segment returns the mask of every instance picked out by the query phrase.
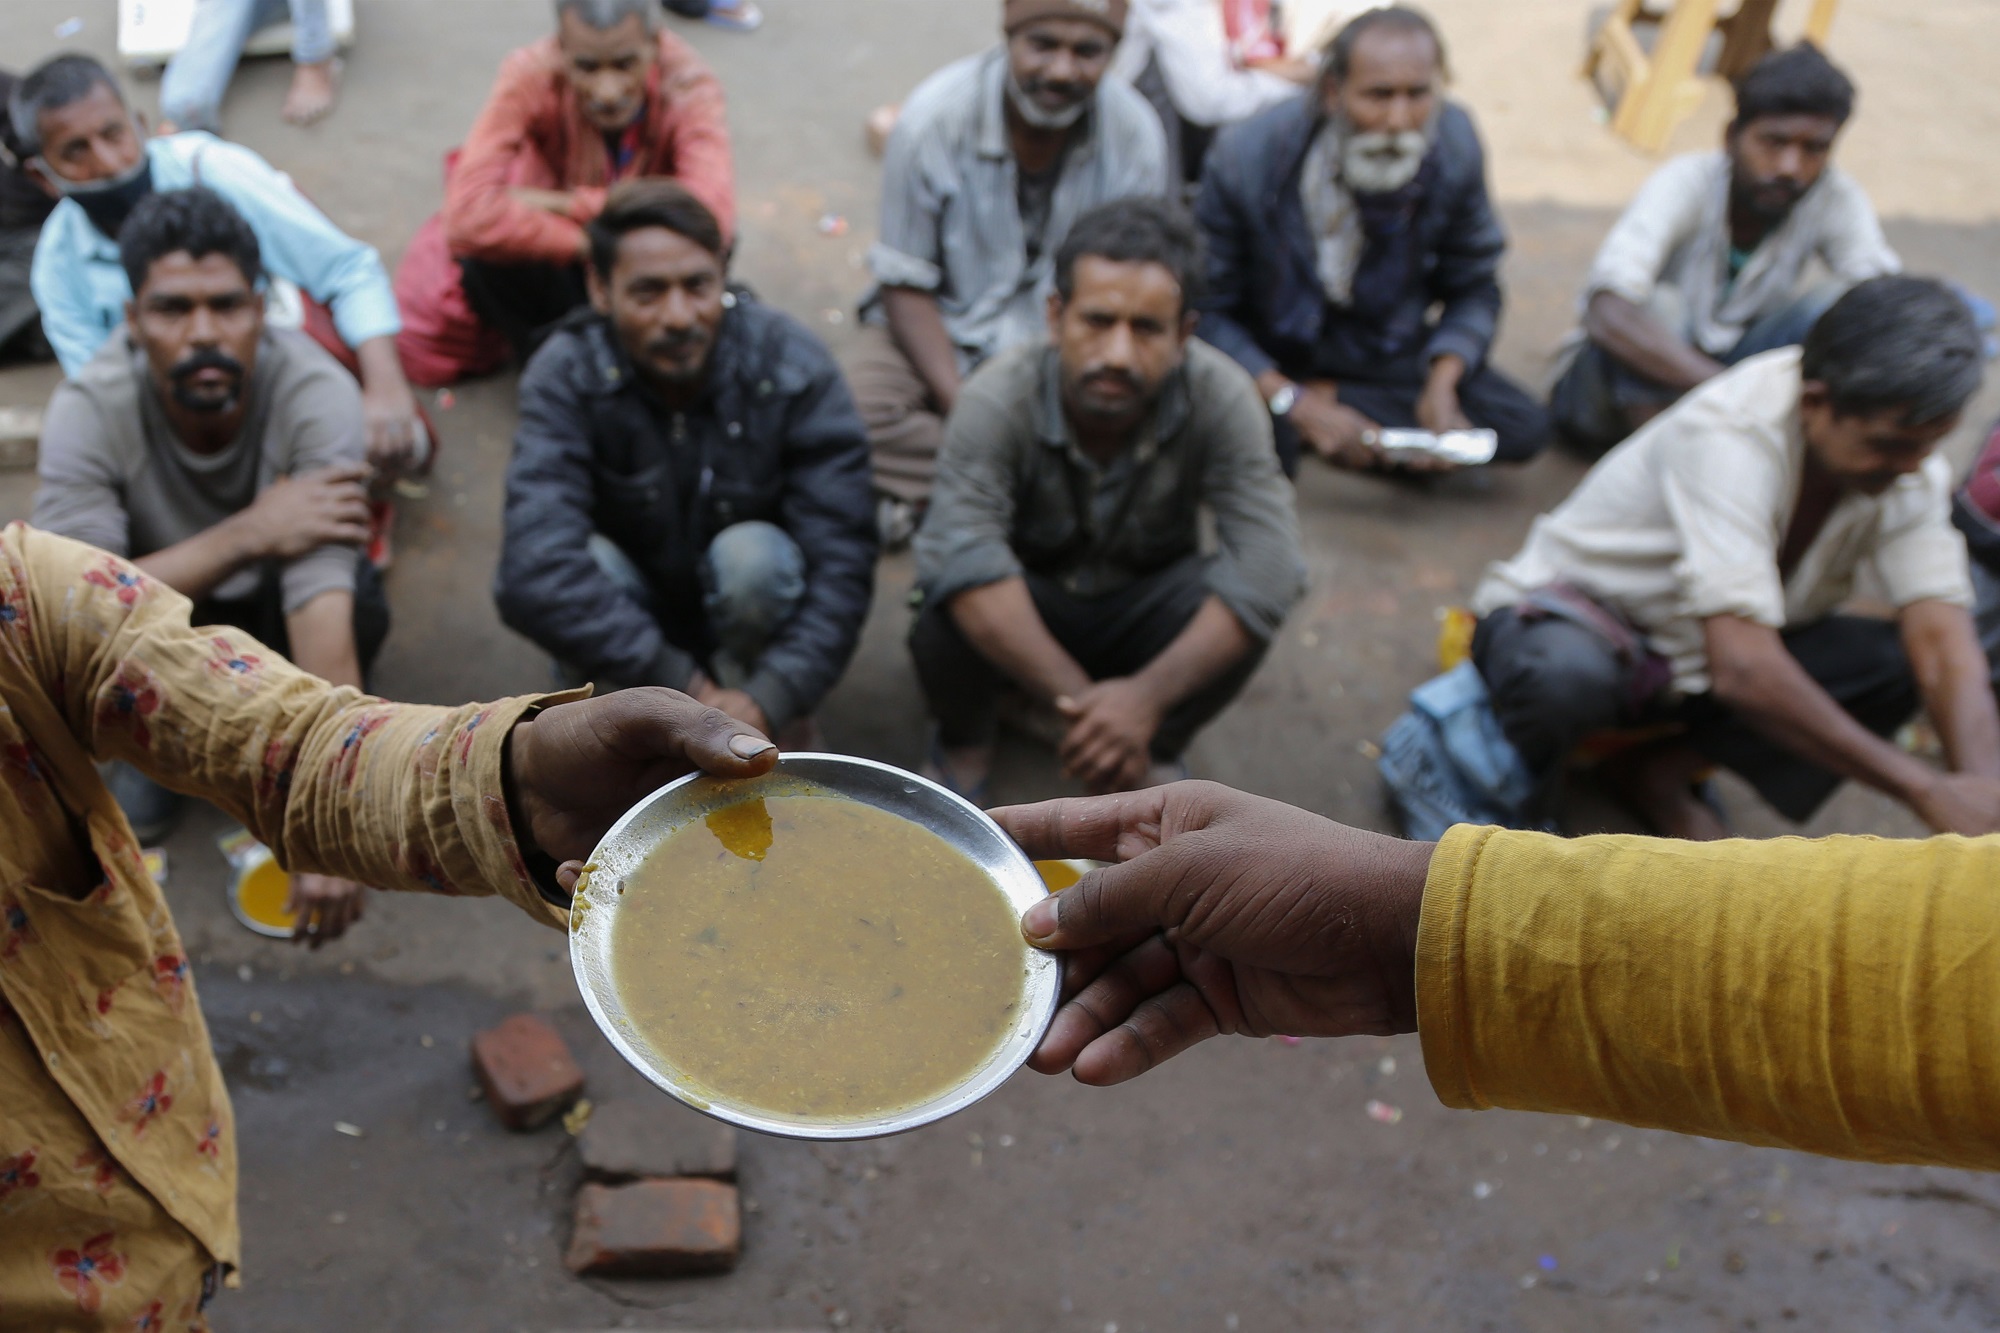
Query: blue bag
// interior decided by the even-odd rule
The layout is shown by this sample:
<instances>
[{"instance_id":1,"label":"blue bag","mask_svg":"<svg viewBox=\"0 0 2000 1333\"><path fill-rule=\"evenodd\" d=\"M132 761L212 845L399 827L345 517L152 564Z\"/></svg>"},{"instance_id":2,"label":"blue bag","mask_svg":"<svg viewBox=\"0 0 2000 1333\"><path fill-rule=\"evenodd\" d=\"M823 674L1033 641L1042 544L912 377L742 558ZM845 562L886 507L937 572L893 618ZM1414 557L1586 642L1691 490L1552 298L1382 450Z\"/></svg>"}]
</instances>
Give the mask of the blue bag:
<instances>
[{"instance_id":1,"label":"blue bag","mask_svg":"<svg viewBox=\"0 0 2000 1333\"><path fill-rule=\"evenodd\" d=\"M1499 725L1485 682L1474 664L1469 661L1413 690L1409 709L1385 733L1378 767L1409 838L1432 842L1457 823L1529 827L1528 807L1536 789L1535 779Z\"/></svg>"}]
</instances>

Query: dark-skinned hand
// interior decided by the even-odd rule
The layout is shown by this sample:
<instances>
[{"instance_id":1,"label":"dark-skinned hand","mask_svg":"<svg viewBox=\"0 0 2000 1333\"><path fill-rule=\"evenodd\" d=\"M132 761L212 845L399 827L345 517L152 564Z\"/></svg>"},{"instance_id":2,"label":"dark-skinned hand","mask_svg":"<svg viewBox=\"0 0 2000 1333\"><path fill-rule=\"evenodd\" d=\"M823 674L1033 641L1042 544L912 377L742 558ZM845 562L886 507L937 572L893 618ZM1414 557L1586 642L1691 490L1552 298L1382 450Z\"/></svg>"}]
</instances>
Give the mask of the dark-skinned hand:
<instances>
[{"instance_id":1,"label":"dark-skinned hand","mask_svg":"<svg viewBox=\"0 0 2000 1333\"><path fill-rule=\"evenodd\" d=\"M597 698L554 706L517 725L509 738L508 769L509 790L527 841L561 864L557 879L572 893L583 862L612 824L643 798L669 782L697 770L723 778L747 778L771 771L779 755L775 745L750 727L678 691L658 687L630 689Z\"/></svg>"},{"instance_id":2,"label":"dark-skinned hand","mask_svg":"<svg viewBox=\"0 0 2000 1333\"><path fill-rule=\"evenodd\" d=\"M1087 858L1115 863L1029 909L1022 926L1031 943L1065 953L1064 1003L1030 1064L1045 1074L1071 1069L1079 1081L1097 1086L1122 1083L1215 1034L1320 1036L1383 1035L1414 1030L1416 930L1432 846L1355 830L1289 806L1210 783L1184 782L1140 792L997 809L990 814L1035 859Z\"/></svg>"}]
</instances>

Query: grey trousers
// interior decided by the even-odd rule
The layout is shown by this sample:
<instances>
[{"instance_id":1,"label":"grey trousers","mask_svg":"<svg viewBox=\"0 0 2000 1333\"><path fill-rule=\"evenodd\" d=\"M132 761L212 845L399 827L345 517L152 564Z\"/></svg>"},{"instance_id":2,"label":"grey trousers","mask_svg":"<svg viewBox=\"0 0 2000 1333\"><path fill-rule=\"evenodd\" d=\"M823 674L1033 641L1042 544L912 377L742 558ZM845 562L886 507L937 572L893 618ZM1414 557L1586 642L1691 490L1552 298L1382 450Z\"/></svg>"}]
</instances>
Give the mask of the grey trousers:
<instances>
[{"instance_id":1,"label":"grey trousers","mask_svg":"<svg viewBox=\"0 0 2000 1333\"><path fill-rule=\"evenodd\" d=\"M926 504L935 481L938 457L944 434L944 418L928 387L884 326L862 325L845 360L845 373L870 440L876 491L917 506Z\"/></svg>"}]
</instances>

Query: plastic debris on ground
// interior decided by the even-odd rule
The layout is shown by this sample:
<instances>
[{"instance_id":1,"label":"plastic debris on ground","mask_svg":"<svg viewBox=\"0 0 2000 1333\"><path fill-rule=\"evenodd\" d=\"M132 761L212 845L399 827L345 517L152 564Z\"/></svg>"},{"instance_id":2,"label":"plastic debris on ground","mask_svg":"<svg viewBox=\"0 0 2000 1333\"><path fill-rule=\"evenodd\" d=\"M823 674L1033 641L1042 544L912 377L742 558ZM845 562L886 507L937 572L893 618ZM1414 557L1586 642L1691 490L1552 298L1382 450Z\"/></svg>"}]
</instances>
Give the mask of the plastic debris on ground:
<instances>
[{"instance_id":1,"label":"plastic debris on ground","mask_svg":"<svg viewBox=\"0 0 2000 1333\"><path fill-rule=\"evenodd\" d=\"M71 17L60 22L54 26L53 33L56 38L66 40L80 34L85 28L85 21L80 17Z\"/></svg>"},{"instance_id":2,"label":"plastic debris on ground","mask_svg":"<svg viewBox=\"0 0 2000 1333\"><path fill-rule=\"evenodd\" d=\"M581 1098L562 1116L562 1125L566 1133L572 1137L580 1136L589 1121L593 1111L593 1104L589 1098Z\"/></svg>"},{"instance_id":3,"label":"plastic debris on ground","mask_svg":"<svg viewBox=\"0 0 2000 1333\"><path fill-rule=\"evenodd\" d=\"M1299 1037L1285 1034L1278 1034L1278 1040L1282 1043L1289 1046L1297 1046L1302 1044L1303 1039Z\"/></svg>"},{"instance_id":4,"label":"plastic debris on ground","mask_svg":"<svg viewBox=\"0 0 2000 1333\"><path fill-rule=\"evenodd\" d=\"M1366 1112L1370 1119L1378 1123L1391 1125L1399 1123L1403 1116L1403 1110L1385 1102L1370 1099L1366 1104Z\"/></svg>"},{"instance_id":5,"label":"plastic debris on ground","mask_svg":"<svg viewBox=\"0 0 2000 1333\"><path fill-rule=\"evenodd\" d=\"M351 1123L343 1121L336 1121L333 1127L336 1132L345 1136L355 1138L365 1137L365 1133L362 1128Z\"/></svg>"},{"instance_id":6,"label":"plastic debris on ground","mask_svg":"<svg viewBox=\"0 0 2000 1333\"><path fill-rule=\"evenodd\" d=\"M456 399L454 391L448 388L438 390L435 396L436 406L441 410L450 411L456 406Z\"/></svg>"},{"instance_id":7,"label":"plastic debris on ground","mask_svg":"<svg viewBox=\"0 0 2000 1333\"><path fill-rule=\"evenodd\" d=\"M846 235L849 230L849 223L845 217L834 213L826 213L820 217L816 225L820 234L829 237L838 237Z\"/></svg>"},{"instance_id":8,"label":"plastic debris on ground","mask_svg":"<svg viewBox=\"0 0 2000 1333\"><path fill-rule=\"evenodd\" d=\"M164 848L149 848L142 851L142 863L148 875L158 887L165 887L168 881L169 871L168 854Z\"/></svg>"},{"instance_id":9,"label":"plastic debris on ground","mask_svg":"<svg viewBox=\"0 0 2000 1333\"><path fill-rule=\"evenodd\" d=\"M1558 1260L1552 1254L1542 1254L1538 1260L1538 1265L1544 1272L1555 1272L1558 1267Z\"/></svg>"}]
</instances>

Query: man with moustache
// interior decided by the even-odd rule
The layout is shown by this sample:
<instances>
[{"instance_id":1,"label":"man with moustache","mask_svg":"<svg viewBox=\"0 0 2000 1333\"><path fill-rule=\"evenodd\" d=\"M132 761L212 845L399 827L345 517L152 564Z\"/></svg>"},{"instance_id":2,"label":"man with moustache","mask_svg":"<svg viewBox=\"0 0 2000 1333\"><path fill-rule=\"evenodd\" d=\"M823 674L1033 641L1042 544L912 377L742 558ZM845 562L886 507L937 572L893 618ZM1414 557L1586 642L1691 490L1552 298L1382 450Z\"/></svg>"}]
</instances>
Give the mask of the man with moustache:
<instances>
[{"instance_id":1,"label":"man with moustache","mask_svg":"<svg viewBox=\"0 0 2000 1333\"><path fill-rule=\"evenodd\" d=\"M991 764L998 697L1009 685L1062 717L1060 756L1066 774L1098 792L1130 790L1185 776L1181 758L1190 741L1244 688L1305 583L1293 494L1279 470L1267 414L1250 379L1230 359L1193 337L1203 267L1200 234L1183 209L1160 200L1127 199L1101 207L1077 220L1054 259L1045 340L1003 352L969 381L947 428L936 495L915 543L922 606L909 642L936 726L930 761L931 774L974 800L984 795ZM1218 550L1202 553L1200 510L1212 514Z\"/></svg>"},{"instance_id":2,"label":"man with moustache","mask_svg":"<svg viewBox=\"0 0 2000 1333\"><path fill-rule=\"evenodd\" d=\"M1581 331L1569 342L1570 359L1550 398L1557 426L1567 441L1590 454L1602 453L1692 388L1761 352L1799 343L1816 318L1851 284L1901 269L1863 189L1829 161L1836 139L1853 111L1855 91L1849 79L1812 45L1803 44L1762 58L1736 86L1736 112L1719 151L1683 156L1657 170L1603 242L1586 284ZM1828 277L1808 284L1804 271L1817 258Z\"/></svg>"},{"instance_id":3,"label":"man with moustache","mask_svg":"<svg viewBox=\"0 0 2000 1333\"><path fill-rule=\"evenodd\" d=\"M1166 143L1156 114L1131 86L1105 77L1126 20L1127 0L1005 0L1003 46L949 65L926 80L903 106L885 156L880 235L867 260L876 284L862 302L860 331L846 365L871 440L883 535L894 544L906 538L929 499L943 430L964 378L991 356L1039 337L1056 253L1074 219L1095 206L1125 196L1161 196L1168 190Z\"/></svg>"},{"instance_id":4,"label":"man with moustache","mask_svg":"<svg viewBox=\"0 0 2000 1333\"><path fill-rule=\"evenodd\" d=\"M1974 836L2000 832L2000 719L1972 619L1966 544L1950 524L1950 465L1934 453L1982 382L1983 342L1962 299L1940 283L1890 275L1854 286L1813 325L1802 344L1757 355L1700 386L1601 460L1560 507L1537 521L1519 555L1494 566L1475 594L1474 657L1503 730L1550 795L1583 738L1615 728L1634 732L1632 744L1599 763L1595 780L1629 802L1661 834L1695 839L1725 836L1723 819L1695 786L1714 765L1734 769L1785 817L1803 822L1849 777L1898 798L1935 830ZM1921 704L1944 742L1945 772L1903 751L1890 738ZM1843 613L1865 571L1894 619Z\"/></svg>"},{"instance_id":5,"label":"man with moustache","mask_svg":"<svg viewBox=\"0 0 2000 1333\"><path fill-rule=\"evenodd\" d=\"M642 180L618 185L592 223L591 302L548 338L523 374L515 452L507 476L505 527L494 593L503 621L550 652L565 683L616 689L657 684L679 689L774 737L790 730L798 748L812 745L812 715L853 654L872 596L875 547L864 432L837 366L812 332L727 283L727 249L721 224L706 205L676 181Z\"/></svg>"},{"instance_id":6,"label":"man with moustache","mask_svg":"<svg viewBox=\"0 0 2000 1333\"><path fill-rule=\"evenodd\" d=\"M406 321L397 343L414 381L435 387L527 360L560 318L586 303L587 223L603 208L607 188L625 179L676 178L707 206L730 236L735 215L733 160L720 83L685 40L658 28L654 0L555 0L556 33L509 55L468 138L448 163L445 207L419 230L397 271L396 292Z\"/></svg>"},{"instance_id":7,"label":"man with moustache","mask_svg":"<svg viewBox=\"0 0 2000 1333\"><path fill-rule=\"evenodd\" d=\"M327 681L359 688L388 631L388 609L375 571L360 551L368 535L366 437L360 393L351 377L305 334L267 326L259 244L249 225L214 192L197 188L150 195L138 204L121 233L121 254L134 294L120 332L51 399L41 444L33 523L43 529L130 558L144 574L193 600L195 623L235 625ZM299 936L319 944L338 935L361 913L360 885L302 875L293 881ZM180 798L127 765L106 776L142 843L159 840L178 814Z\"/></svg>"},{"instance_id":8,"label":"man with moustache","mask_svg":"<svg viewBox=\"0 0 2000 1333\"><path fill-rule=\"evenodd\" d=\"M387 274L375 249L341 232L286 176L250 150L197 131L148 137L109 72L91 57L69 54L46 60L21 79L9 100L9 116L30 174L56 204L42 230L33 259L31 284L46 334L66 372L75 377L125 326L132 292L116 238L138 203L155 192L204 186L224 200L254 232L271 285L270 323L295 327L307 320L298 298L302 291L326 307L332 326L315 333L335 355L350 359L361 384L369 460L383 470L420 466L428 454L427 432L394 346L400 320Z\"/></svg>"},{"instance_id":9,"label":"man with moustache","mask_svg":"<svg viewBox=\"0 0 2000 1333\"><path fill-rule=\"evenodd\" d=\"M1296 471L1301 442L1326 461L1343 468L1378 469L1386 464L1377 440L1382 427L1494 430L1498 437L1497 461L1522 462L1540 449L1548 437L1548 417L1521 387L1487 362L1503 303L1497 275L1506 240L1487 195L1482 147L1468 113L1442 96L1447 67L1442 41L1428 18L1400 5L1367 10L1347 24L1329 46L1318 87L1224 132L1210 153L1197 208L1211 258L1200 336L1230 354L1255 377L1277 425L1277 441L1288 471Z\"/></svg>"}]
</instances>

